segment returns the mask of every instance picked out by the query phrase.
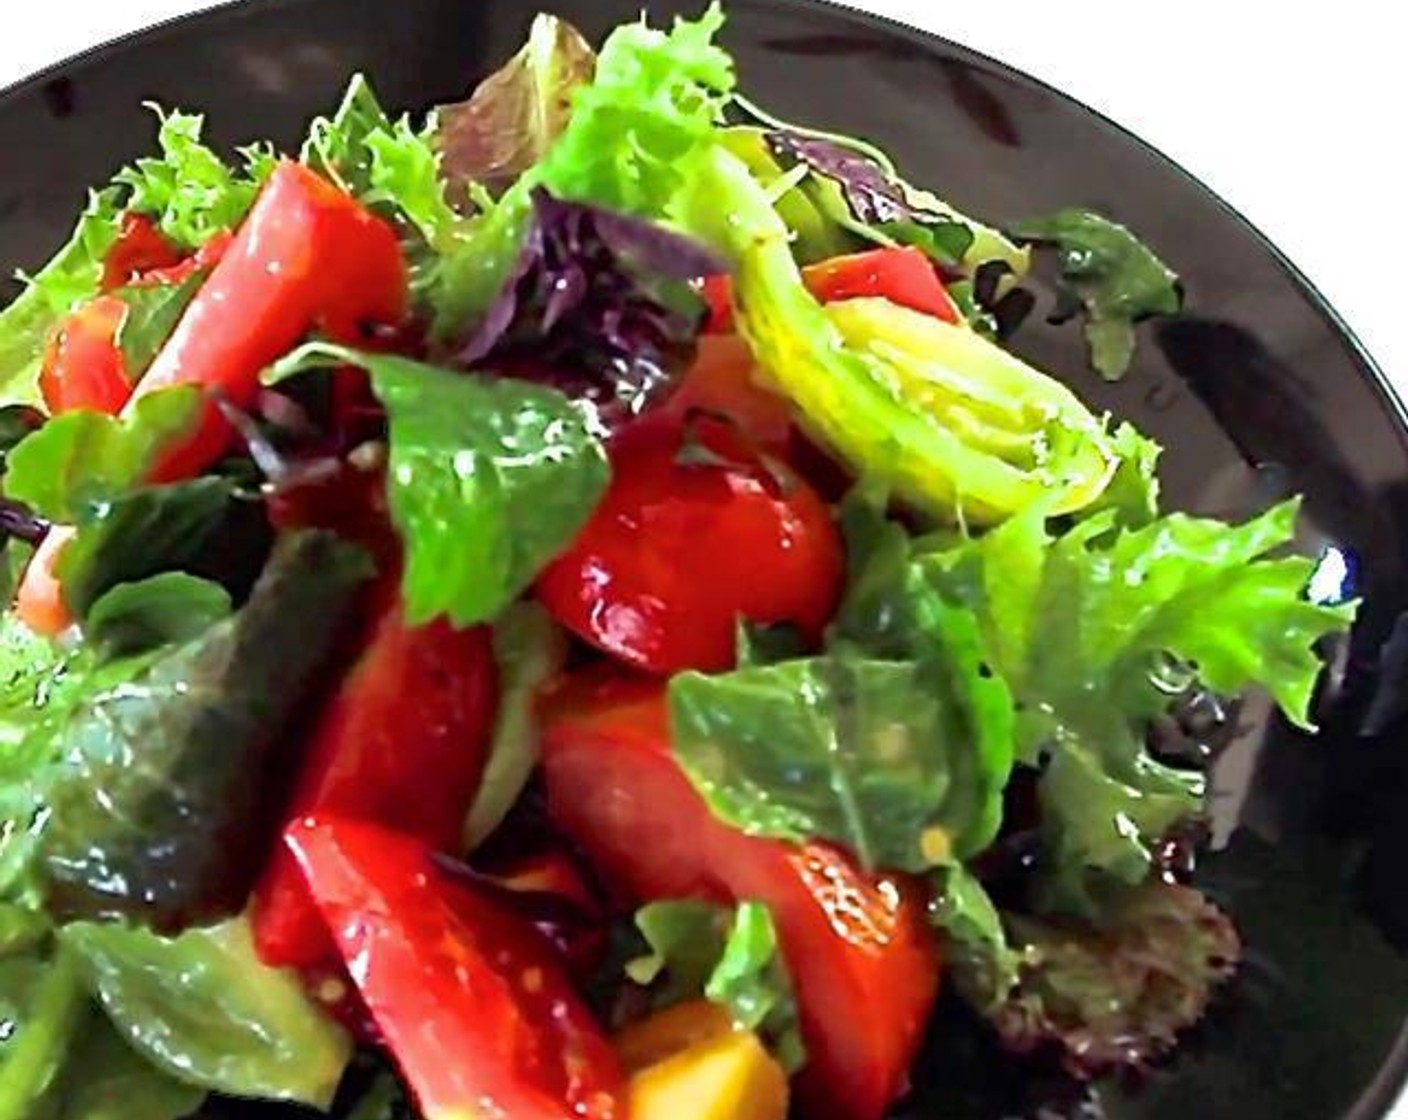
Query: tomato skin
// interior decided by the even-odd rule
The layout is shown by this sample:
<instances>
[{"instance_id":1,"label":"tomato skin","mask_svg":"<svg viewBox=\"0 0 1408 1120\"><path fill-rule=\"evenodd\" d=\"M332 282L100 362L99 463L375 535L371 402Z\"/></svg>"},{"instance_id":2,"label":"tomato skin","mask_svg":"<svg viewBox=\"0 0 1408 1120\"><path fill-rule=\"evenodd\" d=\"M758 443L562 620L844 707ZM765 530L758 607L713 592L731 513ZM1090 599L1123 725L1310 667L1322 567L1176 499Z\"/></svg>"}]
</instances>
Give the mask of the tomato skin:
<instances>
[{"instance_id":1,"label":"tomato skin","mask_svg":"<svg viewBox=\"0 0 1408 1120\"><path fill-rule=\"evenodd\" d=\"M39 381L41 395L48 410L55 415L76 409L89 409L113 414L119 411L133 391L117 336L128 314L127 305L117 296L101 295L75 309L62 320L46 348Z\"/></svg>"},{"instance_id":2,"label":"tomato skin","mask_svg":"<svg viewBox=\"0 0 1408 1120\"><path fill-rule=\"evenodd\" d=\"M408 271L392 227L310 170L285 160L273 172L247 217L138 386L133 399L168 386L193 383L219 392L235 406L248 409L260 389L260 373L315 328L341 341L358 342L367 322L396 322L405 313ZM167 482L193 477L217 459L228 446L232 432L213 401L207 403L198 430L163 457L150 481Z\"/></svg>"},{"instance_id":3,"label":"tomato skin","mask_svg":"<svg viewBox=\"0 0 1408 1120\"><path fill-rule=\"evenodd\" d=\"M762 450L785 457L791 440L793 424L792 406L786 398L768 389L758 381L756 365L746 341L736 335L706 335L699 339L696 360L685 374L678 388L660 408L660 413L684 420L692 414L703 413L725 416Z\"/></svg>"},{"instance_id":4,"label":"tomato skin","mask_svg":"<svg viewBox=\"0 0 1408 1120\"><path fill-rule=\"evenodd\" d=\"M613 1120L624 1115L624 1079L612 1048L563 975L553 951L533 927L483 893L440 872L427 846L374 826L330 818L308 818L291 825L285 836L365 1003L428 1120L456 1120L479 1115L511 1116L516 1120Z\"/></svg>"},{"instance_id":5,"label":"tomato skin","mask_svg":"<svg viewBox=\"0 0 1408 1120\"><path fill-rule=\"evenodd\" d=\"M110 292L129 283L142 274L155 269L169 268L178 264L182 256L179 250L161 231L150 216L127 211L121 216L118 237L105 258L101 286L102 292Z\"/></svg>"},{"instance_id":6,"label":"tomato skin","mask_svg":"<svg viewBox=\"0 0 1408 1120\"><path fill-rule=\"evenodd\" d=\"M556 619L588 641L633 667L664 675L689 668L717 672L733 665L736 621L740 617L761 623L790 622L815 639L829 620L840 594L844 564L843 545L829 510L808 484L799 479L782 480L728 425L706 419L688 425L664 415L649 418L620 432L610 445L613 479L605 498L573 545L541 575L536 593ZM707 462L679 462L687 439L702 447Z\"/></svg>"},{"instance_id":7,"label":"tomato skin","mask_svg":"<svg viewBox=\"0 0 1408 1120\"><path fill-rule=\"evenodd\" d=\"M770 906L796 990L809 1059L797 1087L809 1120L879 1120L903 1090L938 989L940 963L919 892L904 879L866 876L843 854L824 844L795 845L746 835L716 819L671 754L663 685L656 682L599 671L566 681L543 701L544 763L550 809L556 821L574 837L605 881L632 902L688 897L723 902L754 899Z\"/></svg>"},{"instance_id":8,"label":"tomato skin","mask_svg":"<svg viewBox=\"0 0 1408 1120\"><path fill-rule=\"evenodd\" d=\"M830 259L802 269L804 282L813 295L823 303L866 297L882 297L892 302L952 323L958 323L962 317L930 261L921 250L913 247L894 247L877 249Z\"/></svg>"},{"instance_id":9,"label":"tomato skin","mask_svg":"<svg viewBox=\"0 0 1408 1120\"><path fill-rule=\"evenodd\" d=\"M318 716L292 799L289 820L322 812L375 823L423 840L437 850L454 850L487 761L497 703L497 671L489 628L456 629L443 619L415 629L407 626L395 587L399 577L393 572L379 613L357 661ZM290 852L276 852L254 892L253 917L256 947L266 965L309 969L336 955Z\"/></svg>"},{"instance_id":10,"label":"tomato skin","mask_svg":"<svg viewBox=\"0 0 1408 1120\"><path fill-rule=\"evenodd\" d=\"M961 313L930 261L921 250L910 245L874 249L836 257L802 268L804 285L819 302L828 303L854 298L879 297L951 323L960 323ZM734 329L732 277L723 275L707 278L700 291L709 309L705 330L715 333L727 333Z\"/></svg>"}]
</instances>

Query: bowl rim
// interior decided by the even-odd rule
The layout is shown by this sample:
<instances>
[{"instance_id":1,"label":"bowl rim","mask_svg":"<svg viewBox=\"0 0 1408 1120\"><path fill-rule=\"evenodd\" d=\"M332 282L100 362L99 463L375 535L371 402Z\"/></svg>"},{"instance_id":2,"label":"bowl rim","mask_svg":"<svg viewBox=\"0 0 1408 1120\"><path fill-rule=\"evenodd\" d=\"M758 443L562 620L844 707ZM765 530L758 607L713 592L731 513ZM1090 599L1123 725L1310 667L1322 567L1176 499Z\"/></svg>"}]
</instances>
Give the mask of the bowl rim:
<instances>
[{"instance_id":1,"label":"bowl rim","mask_svg":"<svg viewBox=\"0 0 1408 1120\"><path fill-rule=\"evenodd\" d=\"M1048 82L985 53L893 17L857 8L842 0L766 0L773 8L802 13L824 10L859 27L897 38L921 49L957 57L1025 87L1066 102L1205 197L1274 261L1286 282L1298 292L1346 348L1408 458L1408 393L1400 394L1385 371L1340 312L1307 275L1242 211L1178 162L1111 117ZM220 0L113 37L59 59L0 87L0 112L12 102L79 68L99 65L129 49L208 22L214 24L277 8L291 8L326 0ZM1408 1120L1408 1012L1378 1070L1340 1120L1389 1120L1400 1107ZM552 0L540 0L548 8Z\"/></svg>"}]
</instances>

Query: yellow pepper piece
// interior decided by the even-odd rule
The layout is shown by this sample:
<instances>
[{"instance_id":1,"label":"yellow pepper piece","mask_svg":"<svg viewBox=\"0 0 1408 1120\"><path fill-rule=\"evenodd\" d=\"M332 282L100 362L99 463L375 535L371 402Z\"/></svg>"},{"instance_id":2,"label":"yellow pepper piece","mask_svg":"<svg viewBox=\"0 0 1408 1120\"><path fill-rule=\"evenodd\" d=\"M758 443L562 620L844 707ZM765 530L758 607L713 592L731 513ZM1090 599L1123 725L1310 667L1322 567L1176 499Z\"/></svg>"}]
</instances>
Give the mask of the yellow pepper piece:
<instances>
[{"instance_id":1,"label":"yellow pepper piece","mask_svg":"<svg viewBox=\"0 0 1408 1120\"><path fill-rule=\"evenodd\" d=\"M751 1031L732 1031L703 1039L631 1076L629 1087L629 1114L632 1120L786 1120L788 1105L788 1086L786 1074Z\"/></svg>"},{"instance_id":2,"label":"yellow pepper piece","mask_svg":"<svg viewBox=\"0 0 1408 1120\"><path fill-rule=\"evenodd\" d=\"M729 1011L719 1004L703 999L669 1007L623 1028L614 1038L614 1045L623 1067L631 1075L687 1049L697 1043L732 1033L734 1028Z\"/></svg>"}]
</instances>

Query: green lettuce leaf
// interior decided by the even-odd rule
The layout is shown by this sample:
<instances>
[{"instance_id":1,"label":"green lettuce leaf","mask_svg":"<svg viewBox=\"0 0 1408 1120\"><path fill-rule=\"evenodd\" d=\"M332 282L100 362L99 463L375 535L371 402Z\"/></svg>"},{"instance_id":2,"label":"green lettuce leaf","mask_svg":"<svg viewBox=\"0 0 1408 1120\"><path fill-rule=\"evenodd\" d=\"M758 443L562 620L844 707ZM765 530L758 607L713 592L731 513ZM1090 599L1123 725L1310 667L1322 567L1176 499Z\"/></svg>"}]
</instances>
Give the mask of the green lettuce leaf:
<instances>
[{"instance_id":1,"label":"green lettuce leaf","mask_svg":"<svg viewBox=\"0 0 1408 1120\"><path fill-rule=\"evenodd\" d=\"M323 1108L329 1104L351 1053L351 1039L308 997L295 973L266 967L258 960L247 920L239 917L215 926L192 929L172 939L116 924L75 923L64 928L60 939L81 962L85 981L127 1043L158 1068L188 1084L233 1095L296 1102Z\"/></svg>"},{"instance_id":2,"label":"green lettuce leaf","mask_svg":"<svg viewBox=\"0 0 1408 1120\"><path fill-rule=\"evenodd\" d=\"M342 362L366 369L389 420L389 500L393 520L407 550L403 586L408 621L416 625L443 614L459 627L492 620L530 585L541 569L576 536L604 492L610 475L605 454L583 414L557 391L522 381L483 378L455 373L399 357L360 352L324 343L309 343L280 362L271 373L272 380Z\"/></svg>"},{"instance_id":3,"label":"green lettuce leaf","mask_svg":"<svg viewBox=\"0 0 1408 1120\"><path fill-rule=\"evenodd\" d=\"M575 90L570 120L541 161L523 173L495 204L480 212L457 250L441 262L433 296L436 332L442 336L466 332L486 310L512 270L530 215L533 188L544 186L556 196L659 219L666 216L671 200L684 185L691 155L712 144L735 80L731 58L711 41L724 20L717 3L696 21L677 20L669 33L639 23L621 25L607 38L598 57L594 81Z\"/></svg>"},{"instance_id":4,"label":"green lettuce leaf","mask_svg":"<svg viewBox=\"0 0 1408 1120\"><path fill-rule=\"evenodd\" d=\"M657 998L665 1006L701 996L728 1009L737 1027L758 1032L770 1045L790 1072L800 1068L805 1059L792 984L781 956L771 912L761 903L743 902L733 911L710 903L693 901L665 901L648 904L637 912L636 923L651 952L626 964L627 976L640 985L658 985Z\"/></svg>"},{"instance_id":5,"label":"green lettuce leaf","mask_svg":"<svg viewBox=\"0 0 1408 1120\"><path fill-rule=\"evenodd\" d=\"M206 243L214 234L236 227L248 211L274 163L271 151L261 145L241 150L243 167L236 171L202 141L204 117L175 110L169 112L154 104L149 106L158 118L159 156L142 158L116 174L113 182L127 189L124 208L154 217L161 231L179 245L194 249Z\"/></svg>"},{"instance_id":6,"label":"green lettuce leaf","mask_svg":"<svg viewBox=\"0 0 1408 1120\"><path fill-rule=\"evenodd\" d=\"M1132 362L1135 345L1134 323L1148 315L1177 313L1183 303L1176 273L1125 227L1090 211L1068 208L1047 217L1021 221L1011 231L1021 238L1054 244L1059 248L1061 267L1065 282L1084 307L1086 315L1085 332L1095 370L1108 380L1119 380Z\"/></svg>"},{"instance_id":7,"label":"green lettuce leaf","mask_svg":"<svg viewBox=\"0 0 1408 1120\"><path fill-rule=\"evenodd\" d=\"M493 645L499 673L500 693L489 759L474 802L465 822L463 836L464 850L471 851L483 842L502 822L525 788L539 759L538 726L534 707L538 690L561 670L567 654L567 637L540 605L531 601L512 604L494 623Z\"/></svg>"},{"instance_id":8,"label":"green lettuce leaf","mask_svg":"<svg viewBox=\"0 0 1408 1120\"><path fill-rule=\"evenodd\" d=\"M69 523L79 521L85 506L106 504L129 493L148 475L159 453L190 431L200 411L201 393L195 386L178 386L140 396L131 414L115 417L99 411L74 410L55 417L15 446L8 454L4 490L7 497L22 502L50 521Z\"/></svg>"},{"instance_id":9,"label":"green lettuce leaf","mask_svg":"<svg viewBox=\"0 0 1408 1120\"><path fill-rule=\"evenodd\" d=\"M7 402L38 403L38 375L48 337L59 319L81 301L95 295L100 286L105 258L116 240L124 190L114 187L92 192L69 240L39 272L29 279L27 288L0 313L0 397Z\"/></svg>"},{"instance_id":10,"label":"green lettuce leaf","mask_svg":"<svg viewBox=\"0 0 1408 1120\"><path fill-rule=\"evenodd\" d=\"M435 143L441 153L444 172L451 183L478 187L497 193L510 185L518 176L542 160L570 120L575 90L593 79L597 57L590 45L572 25L552 15L540 14L534 19L526 44L507 64L481 82L467 101L438 108Z\"/></svg>"},{"instance_id":11,"label":"green lettuce leaf","mask_svg":"<svg viewBox=\"0 0 1408 1120\"><path fill-rule=\"evenodd\" d=\"M264 845L256 825L271 808L270 774L288 766L278 755L307 695L329 660L370 566L363 552L327 533L304 532L282 536L247 605L191 642L104 668L72 710L33 729L57 767L44 788L45 818L34 859L48 910L61 918L132 918L168 931L242 907Z\"/></svg>"},{"instance_id":12,"label":"green lettuce leaf","mask_svg":"<svg viewBox=\"0 0 1408 1120\"><path fill-rule=\"evenodd\" d=\"M1147 875L1151 850L1172 823L1201 809L1202 776L1157 764L1143 746L1148 727L1195 678L1217 693L1234 694L1256 684L1268 690L1291 722L1310 729L1309 705L1321 665L1314 648L1319 638L1348 628L1356 608L1311 604L1303 595L1315 563L1307 558L1268 556L1292 538L1298 503L1287 502L1240 526L1176 514L1133 528L1121 526L1112 510L1053 536L1039 509L1012 519L984 536L932 552L916 560L926 581L948 600L966 606L979 619L986 661L1009 685L1023 712L1018 728L1018 754L1023 763L1045 769L1041 783L1042 823L1051 853L1048 904L1079 908L1087 870L1096 869L1133 884Z\"/></svg>"},{"instance_id":13,"label":"green lettuce leaf","mask_svg":"<svg viewBox=\"0 0 1408 1120\"><path fill-rule=\"evenodd\" d=\"M995 1010L1020 982L1024 955L1009 942L1003 917L977 877L958 863L934 871L935 887L929 917L944 938L944 961L961 996L979 1011L988 1012Z\"/></svg>"}]
</instances>

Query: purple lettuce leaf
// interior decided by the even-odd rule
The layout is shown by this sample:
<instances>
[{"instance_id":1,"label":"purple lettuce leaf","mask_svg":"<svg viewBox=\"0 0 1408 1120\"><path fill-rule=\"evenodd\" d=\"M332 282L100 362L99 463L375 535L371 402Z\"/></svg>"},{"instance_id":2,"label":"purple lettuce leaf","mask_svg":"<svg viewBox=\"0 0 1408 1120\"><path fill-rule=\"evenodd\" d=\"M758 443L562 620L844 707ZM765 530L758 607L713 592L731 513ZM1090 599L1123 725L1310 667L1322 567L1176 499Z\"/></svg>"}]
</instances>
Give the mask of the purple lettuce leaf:
<instances>
[{"instance_id":1,"label":"purple lettuce leaf","mask_svg":"<svg viewBox=\"0 0 1408 1120\"><path fill-rule=\"evenodd\" d=\"M607 427L647 407L670 390L675 372L687 365L706 310L691 282L726 271L725 263L698 243L652 223L587 204L557 199L541 188L533 193L533 219L515 267L476 329L454 354L458 364L547 382L572 397L593 403Z\"/></svg>"}]
</instances>

